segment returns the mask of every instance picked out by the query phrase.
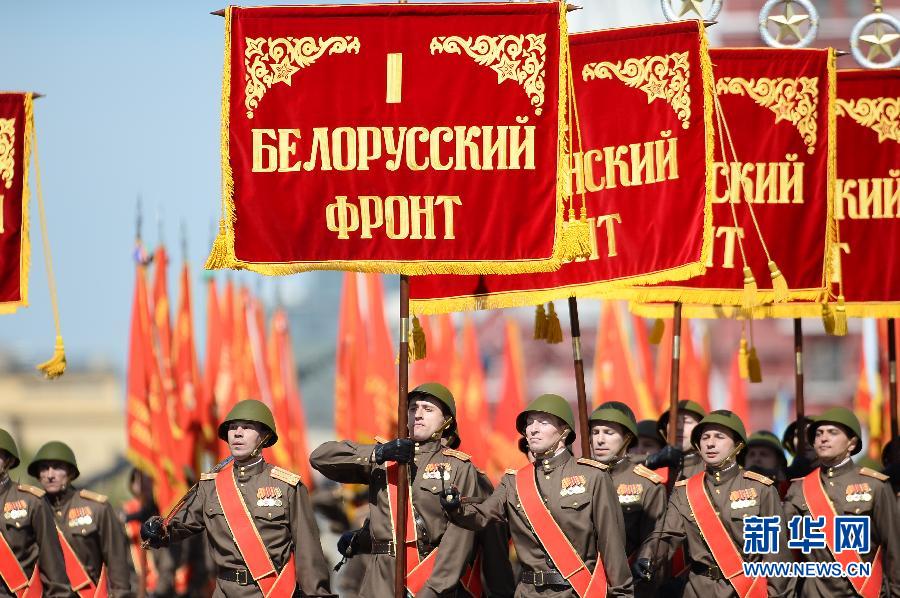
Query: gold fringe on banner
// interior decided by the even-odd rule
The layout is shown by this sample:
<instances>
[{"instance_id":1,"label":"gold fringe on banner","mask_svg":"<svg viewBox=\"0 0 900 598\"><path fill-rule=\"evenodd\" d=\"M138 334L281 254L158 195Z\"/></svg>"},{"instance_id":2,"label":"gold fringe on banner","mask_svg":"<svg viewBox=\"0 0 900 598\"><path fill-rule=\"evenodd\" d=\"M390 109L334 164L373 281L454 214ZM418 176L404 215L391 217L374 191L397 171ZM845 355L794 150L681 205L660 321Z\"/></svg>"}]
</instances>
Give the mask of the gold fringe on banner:
<instances>
[{"instance_id":1,"label":"gold fringe on banner","mask_svg":"<svg viewBox=\"0 0 900 598\"><path fill-rule=\"evenodd\" d=\"M547 336L548 320L543 304L539 304L536 308L535 313L535 317L533 339L536 340L546 340Z\"/></svg>"},{"instance_id":2,"label":"gold fringe on banner","mask_svg":"<svg viewBox=\"0 0 900 598\"><path fill-rule=\"evenodd\" d=\"M560 322L553 303L548 303L547 330L547 335L546 339L549 344L558 344L562 342L563 338Z\"/></svg>"},{"instance_id":3,"label":"gold fringe on banner","mask_svg":"<svg viewBox=\"0 0 900 598\"><path fill-rule=\"evenodd\" d=\"M658 345L661 343L665 330L665 321L659 318L656 318L649 334L648 340L651 345Z\"/></svg>"}]
</instances>

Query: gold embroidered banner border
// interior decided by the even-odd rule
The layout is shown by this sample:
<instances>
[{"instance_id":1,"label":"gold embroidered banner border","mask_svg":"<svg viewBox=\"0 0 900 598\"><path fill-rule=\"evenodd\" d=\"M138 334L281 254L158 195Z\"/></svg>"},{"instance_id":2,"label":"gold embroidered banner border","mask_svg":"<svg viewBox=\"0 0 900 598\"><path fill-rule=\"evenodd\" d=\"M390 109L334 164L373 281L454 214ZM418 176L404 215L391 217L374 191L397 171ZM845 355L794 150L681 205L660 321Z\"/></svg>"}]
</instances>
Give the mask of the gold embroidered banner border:
<instances>
[{"instance_id":1,"label":"gold embroidered banner border","mask_svg":"<svg viewBox=\"0 0 900 598\"><path fill-rule=\"evenodd\" d=\"M4 169L0 183L0 194L5 196L0 205L0 210L6 210L5 202L16 202L20 207L20 241L16 247L18 255L2 256L3 261L9 259L17 262L18 275L12 280L0 281L0 286L17 285L17 298L6 300L0 298L0 314L14 314L19 308L28 306L28 286L31 254L29 208L30 198L29 175L33 136L33 94L18 92L0 92L0 97L4 108L0 114L0 120L11 120L10 128L12 134L0 144L0 152L5 153L0 158ZM21 187L18 197L9 195L9 190ZM23 131L22 144L17 145L18 130ZM24 116L20 119L11 113L20 111ZM21 153L19 158L14 154L17 150ZM4 115L6 107L10 108L9 113ZM14 171L17 166L21 168L21 172ZM0 221L4 217L0 213Z\"/></svg>"}]
</instances>

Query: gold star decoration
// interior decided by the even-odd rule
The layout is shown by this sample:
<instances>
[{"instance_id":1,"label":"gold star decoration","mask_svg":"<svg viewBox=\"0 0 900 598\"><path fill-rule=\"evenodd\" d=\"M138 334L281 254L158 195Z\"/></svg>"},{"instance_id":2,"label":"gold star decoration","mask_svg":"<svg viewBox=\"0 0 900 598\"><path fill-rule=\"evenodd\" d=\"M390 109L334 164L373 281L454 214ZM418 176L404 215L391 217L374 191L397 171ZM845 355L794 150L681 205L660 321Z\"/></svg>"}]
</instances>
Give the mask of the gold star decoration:
<instances>
[{"instance_id":1,"label":"gold star decoration","mask_svg":"<svg viewBox=\"0 0 900 598\"><path fill-rule=\"evenodd\" d=\"M786 35L792 35L799 41L803 36L800 32L799 25L811 17L807 14L798 14L793 11L793 2L790 0L785 3L785 12L780 15L769 16L768 20L774 23L778 26L779 30L776 36L776 41L781 42Z\"/></svg>"},{"instance_id":2,"label":"gold star decoration","mask_svg":"<svg viewBox=\"0 0 900 598\"><path fill-rule=\"evenodd\" d=\"M704 14L701 6L704 0L681 0L682 4L680 12L678 16L680 18L691 12L695 13L698 17L703 18Z\"/></svg>"},{"instance_id":3,"label":"gold star decoration","mask_svg":"<svg viewBox=\"0 0 900 598\"><path fill-rule=\"evenodd\" d=\"M291 84L291 76L300 69L292 64L289 57L285 57L285 59L280 63L272 65L272 68L274 76L272 82L273 84L280 81L285 83L290 86Z\"/></svg>"},{"instance_id":4,"label":"gold star decoration","mask_svg":"<svg viewBox=\"0 0 900 598\"><path fill-rule=\"evenodd\" d=\"M498 84L506 80L510 80L516 82L518 81L518 73L519 61L512 61L505 55L500 58L499 63L490 67L498 74Z\"/></svg>"},{"instance_id":5,"label":"gold star decoration","mask_svg":"<svg viewBox=\"0 0 900 598\"><path fill-rule=\"evenodd\" d=\"M649 103L658 98L659 99L666 100L665 89L665 82L659 79L655 75L651 75L650 79L640 88L642 90L647 94Z\"/></svg>"},{"instance_id":6,"label":"gold star decoration","mask_svg":"<svg viewBox=\"0 0 900 598\"><path fill-rule=\"evenodd\" d=\"M876 22L874 26L874 34L864 35L860 36L860 40L865 42L870 45L869 51L867 56L868 60L872 60L883 53L889 60L893 59L894 55L892 47L892 43L900 39L900 33L896 32L888 33L882 22Z\"/></svg>"},{"instance_id":7,"label":"gold star decoration","mask_svg":"<svg viewBox=\"0 0 900 598\"><path fill-rule=\"evenodd\" d=\"M879 143L881 143L889 139L897 139L897 134L895 130L895 123L892 123L890 120L884 119L878 124L872 128L878 133Z\"/></svg>"}]
</instances>

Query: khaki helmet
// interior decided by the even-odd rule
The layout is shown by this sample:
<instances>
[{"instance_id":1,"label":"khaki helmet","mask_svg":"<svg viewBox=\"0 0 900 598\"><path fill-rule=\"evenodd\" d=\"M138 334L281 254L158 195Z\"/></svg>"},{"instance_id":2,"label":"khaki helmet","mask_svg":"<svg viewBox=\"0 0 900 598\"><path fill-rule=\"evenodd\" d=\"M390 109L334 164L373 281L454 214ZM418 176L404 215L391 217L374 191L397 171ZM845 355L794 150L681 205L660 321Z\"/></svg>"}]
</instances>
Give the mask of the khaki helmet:
<instances>
[{"instance_id":1,"label":"khaki helmet","mask_svg":"<svg viewBox=\"0 0 900 598\"><path fill-rule=\"evenodd\" d=\"M630 434L630 437L625 448L629 448L637 444L638 432L635 417L632 410L624 403L616 401L609 401L602 404L596 409L592 413L589 419L589 423L600 422L608 422L617 424L623 427L626 432Z\"/></svg>"},{"instance_id":2,"label":"khaki helmet","mask_svg":"<svg viewBox=\"0 0 900 598\"><path fill-rule=\"evenodd\" d=\"M657 430L657 420L646 419L648 420L641 420L637 422L636 426L638 433L638 437L649 438L659 442L660 440Z\"/></svg>"},{"instance_id":3,"label":"khaki helmet","mask_svg":"<svg viewBox=\"0 0 900 598\"><path fill-rule=\"evenodd\" d=\"M35 478L39 477L40 463L53 461L65 463L73 468L73 473L70 477L70 481L74 481L80 474L74 453L68 445L59 441L50 441L41 446L30 463L27 470L28 474Z\"/></svg>"},{"instance_id":4,"label":"khaki helmet","mask_svg":"<svg viewBox=\"0 0 900 598\"><path fill-rule=\"evenodd\" d=\"M566 445L570 445L576 440L575 421L571 407L566 399L558 395L552 394L545 394L540 396L531 402L526 409L519 414L516 419L516 428L518 432L524 436L525 434L527 415L533 412L550 414L562 420L568 426L570 431L565 440Z\"/></svg>"},{"instance_id":5,"label":"khaki helmet","mask_svg":"<svg viewBox=\"0 0 900 598\"><path fill-rule=\"evenodd\" d=\"M748 449L754 446L760 446L770 448L775 451L779 462L782 468L787 467L787 462L783 448L777 436L773 433L766 430L753 433L748 439L746 444Z\"/></svg>"},{"instance_id":6,"label":"khaki helmet","mask_svg":"<svg viewBox=\"0 0 900 598\"><path fill-rule=\"evenodd\" d=\"M0 429L0 449L10 454L13 459L11 464L8 469L13 469L19 465L20 459L17 446L11 435L5 429Z\"/></svg>"},{"instance_id":7,"label":"khaki helmet","mask_svg":"<svg viewBox=\"0 0 900 598\"><path fill-rule=\"evenodd\" d=\"M796 441L798 420L794 420L786 428L782 436L781 443L785 450L792 456L796 455L797 449ZM808 426L812 420L807 417L802 417L801 420L804 426Z\"/></svg>"},{"instance_id":8,"label":"khaki helmet","mask_svg":"<svg viewBox=\"0 0 900 598\"><path fill-rule=\"evenodd\" d=\"M453 435L456 439L451 439L451 443L459 445L459 438L457 428L455 399L451 391L445 386L436 382L430 382L419 385L408 393L407 401L414 400L415 395L424 395L433 398L446 408L449 413L451 420L446 429L447 435Z\"/></svg>"},{"instance_id":9,"label":"khaki helmet","mask_svg":"<svg viewBox=\"0 0 900 598\"><path fill-rule=\"evenodd\" d=\"M811 446L814 442L816 431L822 424L830 424L837 425L843 428L848 436L857 438L857 443L850 455L855 455L862 450L862 439L860 422L857 417L851 410L841 407L835 407L827 410L819 416L814 416L811 423L807 428L807 439Z\"/></svg>"},{"instance_id":10,"label":"khaki helmet","mask_svg":"<svg viewBox=\"0 0 900 598\"><path fill-rule=\"evenodd\" d=\"M679 400L677 406L677 411L680 412L684 411L692 414L697 417L698 421L707 416L706 411L697 402L689 400ZM664 442L668 442L667 435L667 430L669 422L670 411L666 409L657 421L656 427L658 435L662 438Z\"/></svg>"},{"instance_id":11,"label":"khaki helmet","mask_svg":"<svg viewBox=\"0 0 900 598\"><path fill-rule=\"evenodd\" d=\"M691 432L691 444L697 449L704 428L714 424L720 425L728 429L737 435L737 440L744 444L745 448L741 452L746 449L747 439L745 428L743 422L736 414L729 410L716 410L711 412L698 423Z\"/></svg>"},{"instance_id":12,"label":"khaki helmet","mask_svg":"<svg viewBox=\"0 0 900 598\"><path fill-rule=\"evenodd\" d=\"M228 423L235 421L247 421L260 424L268 428L271 435L262 445L260 448L265 448L274 445L278 439L274 418L270 410L265 404L260 401L252 399L248 399L237 402L231 409L226 417L220 424L218 430L218 435L220 439L227 441Z\"/></svg>"}]
</instances>

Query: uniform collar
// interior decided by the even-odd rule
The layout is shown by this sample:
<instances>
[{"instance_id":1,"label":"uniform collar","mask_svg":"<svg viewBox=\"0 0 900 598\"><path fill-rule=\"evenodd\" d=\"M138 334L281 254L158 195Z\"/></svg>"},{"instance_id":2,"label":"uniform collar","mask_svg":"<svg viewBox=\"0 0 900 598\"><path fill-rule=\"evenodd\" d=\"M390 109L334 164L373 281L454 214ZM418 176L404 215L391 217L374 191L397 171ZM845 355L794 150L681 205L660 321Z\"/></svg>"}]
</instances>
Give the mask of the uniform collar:
<instances>
[{"instance_id":1,"label":"uniform collar","mask_svg":"<svg viewBox=\"0 0 900 598\"><path fill-rule=\"evenodd\" d=\"M683 455L683 466L694 465L700 462L700 454L693 450L688 452Z\"/></svg>"},{"instance_id":2,"label":"uniform collar","mask_svg":"<svg viewBox=\"0 0 900 598\"><path fill-rule=\"evenodd\" d=\"M246 479L262 472L264 467L266 464L265 460L260 456L257 460L252 460L245 464L235 462L234 467L235 473L239 479Z\"/></svg>"},{"instance_id":3,"label":"uniform collar","mask_svg":"<svg viewBox=\"0 0 900 598\"><path fill-rule=\"evenodd\" d=\"M626 470L631 466L631 462L627 455L626 456L618 457L606 463L609 467L609 473L620 473Z\"/></svg>"},{"instance_id":4,"label":"uniform collar","mask_svg":"<svg viewBox=\"0 0 900 598\"><path fill-rule=\"evenodd\" d=\"M855 466L851 458L849 457L835 466L827 467L823 465L820 468L822 477L826 479L840 477L855 470Z\"/></svg>"},{"instance_id":5,"label":"uniform collar","mask_svg":"<svg viewBox=\"0 0 900 598\"><path fill-rule=\"evenodd\" d=\"M435 440L429 440L422 442L414 442L414 451L416 455L423 454L432 454L443 448L442 438Z\"/></svg>"},{"instance_id":6,"label":"uniform collar","mask_svg":"<svg viewBox=\"0 0 900 598\"><path fill-rule=\"evenodd\" d=\"M52 495L48 493L46 496L50 504L55 508L60 506L69 501L77 490L70 484L60 492Z\"/></svg>"},{"instance_id":7,"label":"uniform collar","mask_svg":"<svg viewBox=\"0 0 900 598\"><path fill-rule=\"evenodd\" d=\"M547 458L540 458L535 461L535 466L545 473L549 473L563 466L572 458L572 454L568 448L563 448L554 456Z\"/></svg>"},{"instance_id":8,"label":"uniform collar","mask_svg":"<svg viewBox=\"0 0 900 598\"><path fill-rule=\"evenodd\" d=\"M722 468L714 468L710 466L706 467L707 478L716 486L726 483L735 478L740 473L740 467L733 460L729 466Z\"/></svg>"}]
</instances>

